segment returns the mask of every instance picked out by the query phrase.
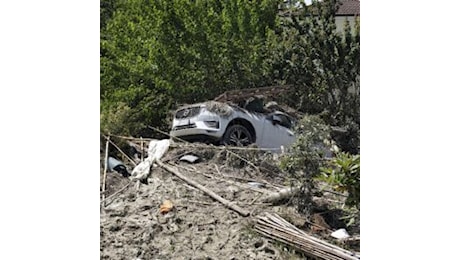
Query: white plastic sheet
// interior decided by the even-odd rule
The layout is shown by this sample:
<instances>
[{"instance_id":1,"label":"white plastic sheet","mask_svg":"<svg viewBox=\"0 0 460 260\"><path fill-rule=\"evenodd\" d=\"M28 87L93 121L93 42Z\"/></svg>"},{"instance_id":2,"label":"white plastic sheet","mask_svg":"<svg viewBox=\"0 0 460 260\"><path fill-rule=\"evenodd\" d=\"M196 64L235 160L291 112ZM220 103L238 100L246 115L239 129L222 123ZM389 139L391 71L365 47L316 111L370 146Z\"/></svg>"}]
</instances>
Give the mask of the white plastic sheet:
<instances>
[{"instance_id":1,"label":"white plastic sheet","mask_svg":"<svg viewBox=\"0 0 460 260\"><path fill-rule=\"evenodd\" d=\"M148 152L148 157L144 161L140 163L134 168L132 172L132 176L137 180L141 180L147 178L150 172L150 170L156 159L161 159L168 150L170 145L170 139L164 139L162 140L152 140L149 145Z\"/></svg>"},{"instance_id":2,"label":"white plastic sheet","mask_svg":"<svg viewBox=\"0 0 460 260\"><path fill-rule=\"evenodd\" d=\"M184 155L186 156L182 156L179 160L181 161L185 161L190 163L194 163L198 161L199 159L199 157L192 155Z\"/></svg>"},{"instance_id":3,"label":"white plastic sheet","mask_svg":"<svg viewBox=\"0 0 460 260\"><path fill-rule=\"evenodd\" d=\"M350 236L346 230L342 228L340 229L339 229L335 231L331 234L331 236L338 239L342 239L349 238Z\"/></svg>"}]
</instances>

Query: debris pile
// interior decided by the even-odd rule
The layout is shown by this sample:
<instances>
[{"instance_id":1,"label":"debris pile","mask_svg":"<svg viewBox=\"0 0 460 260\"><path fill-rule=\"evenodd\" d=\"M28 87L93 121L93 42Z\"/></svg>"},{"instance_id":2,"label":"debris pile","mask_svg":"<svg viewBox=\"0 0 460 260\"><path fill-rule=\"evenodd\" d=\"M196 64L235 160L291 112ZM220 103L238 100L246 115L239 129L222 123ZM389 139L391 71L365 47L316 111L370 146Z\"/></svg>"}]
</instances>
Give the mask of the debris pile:
<instances>
[{"instance_id":1,"label":"debris pile","mask_svg":"<svg viewBox=\"0 0 460 260\"><path fill-rule=\"evenodd\" d=\"M261 225L261 221L268 216L283 216L284 227L289 226L286 221L294 224L295 228L311 236L336 244L333 248L348 245L330 236L333 231L344 227L325 217L330 227L319 232L315 231L313 222L295 211L295 207L288 202L298 188L292 186L289 177L282 174L278 166L278 155L252 147L226 147L201 144L176 143L171 140L156 140L114 136L106 136L107 142L105 154L100 156L106 158L101 167L101 212L100 241L101 259L286 259L303 259L311 255L324 259L349 259L324 257L329 253L311 254L321 249L299 243L303 238L298 237L295 241L281 240L283 244L277 243L278 237ZM135 164L131 152L114 149L110 154L109 143L114 147L122 143L135 148L135 153L140 153L142 160ZM331 193L318 199L327 203L343 204L345 197ZM127 172L131 172L131 176L124 176L108 163L111 157L122 163ZM359 259L358 254L345 253L354 259ZM356 233L347 229L352 237L356 238ZM265 221L274 229L273 223ZM278 226L278 232L290 232L281 230ZM260 234L266 231L272 235ZM359 245L352 251L359 251ZM342 248L342 252L350 252Z\"/></svg>"},{"instance_id":2,"label":"debris pile","mask_svg":"<svg viewBox=\"0 0 460 260\"><path fill-rule=\"evenodd\" d=\"M310 256L328 260L338 260L342 259L351 260L355 260L359 259L359 255L350 251L346 250L317 238L299 229L276 214L266 213L263 215L257 217L257 222L255 227L258 232L268 237L278 240L295 247L301 250Z\"/></svg>"}]
</instances>

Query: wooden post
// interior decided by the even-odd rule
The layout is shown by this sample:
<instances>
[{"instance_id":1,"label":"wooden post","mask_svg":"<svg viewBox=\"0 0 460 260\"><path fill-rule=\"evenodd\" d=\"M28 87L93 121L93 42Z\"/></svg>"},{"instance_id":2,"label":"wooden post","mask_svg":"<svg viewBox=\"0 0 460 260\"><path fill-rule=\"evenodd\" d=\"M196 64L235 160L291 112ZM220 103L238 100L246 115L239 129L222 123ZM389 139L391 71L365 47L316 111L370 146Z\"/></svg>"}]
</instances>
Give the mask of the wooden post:
<instances>
[{"instance_id":1,"label":"wooden post","mask_svg":"<svg viewBox=\"0 0 460 260\"><path fill-rule=\"evenodd\" d=\"M124 156L130 161L133 166L134 166L138 165L126 154L112 141L108 139L108 138L109 137L104 135L104 137L108 140L109 140L110 144L111 144Z\"/></svg>"},{"instance_id":2,"label":"wooden post","mask_svg":"<svg viewBox=\"0 0 460 260\"><path fill-rule=\"evenodd\" d=\"M102 190L102 201L105 201L105 197L106 182L106 178L108 167L108 154L109 148L110 134L107 138L105 150L105 154L104 169L103 177ZM105 206L105 202L104 202L103 206Z\"/></svg>"},{"instance_id":3,"label":"wooden post","mask_svg":"<svg viewBox=\"0 0 460 260\"><path fill-rule=\"evenodd\" d=\"M141 143L141 161L144 161L144 143L142 137L140 137Z\"/></svg>"}]
</instances>

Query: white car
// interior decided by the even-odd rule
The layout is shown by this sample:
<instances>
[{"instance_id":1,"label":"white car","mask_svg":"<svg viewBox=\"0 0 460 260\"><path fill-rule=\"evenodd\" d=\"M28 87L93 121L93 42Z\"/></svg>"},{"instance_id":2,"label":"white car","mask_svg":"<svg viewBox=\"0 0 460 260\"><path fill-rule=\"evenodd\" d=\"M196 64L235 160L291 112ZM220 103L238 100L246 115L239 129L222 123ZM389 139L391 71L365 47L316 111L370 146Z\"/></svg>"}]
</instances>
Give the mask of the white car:
<instances>
[{"instance_id":1,"label":"white car","mask_svg":"<svg viewBox=\"0 0 460 260\"><path fill-rule=\"evenodd\" d=\"M235 146L245 146L254 143L260 148L271 148L275 150L281 149L281 146L287 147L294 142L295 138L293 130L294 119L283 112L276 111L268 114L252 112L242 108L224 103L210 101L210 102L195 104L183 107L177 110L174 116L172 127L170 135L188 141L198 141Z\"/></svg>"}]
</instances>

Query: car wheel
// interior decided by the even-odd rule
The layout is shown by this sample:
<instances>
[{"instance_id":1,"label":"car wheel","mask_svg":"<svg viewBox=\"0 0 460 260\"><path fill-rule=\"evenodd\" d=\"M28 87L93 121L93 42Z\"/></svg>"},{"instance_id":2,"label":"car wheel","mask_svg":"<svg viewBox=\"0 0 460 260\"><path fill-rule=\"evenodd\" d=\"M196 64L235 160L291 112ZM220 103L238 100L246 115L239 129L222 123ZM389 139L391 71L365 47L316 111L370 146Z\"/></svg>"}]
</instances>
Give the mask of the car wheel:
<instances>
[{"instance_id":1,"label":"car wheel","mask_svg":"<svg viewBox=\"0 0 460 260\"><path fill-rule=\"evenodd\" d=\"M246 146L254 142L251 134L247 128L241 125L231 125L226 131L223 137L223 144L225 145L238 146Z\"/></svg>"}]
</instances>

